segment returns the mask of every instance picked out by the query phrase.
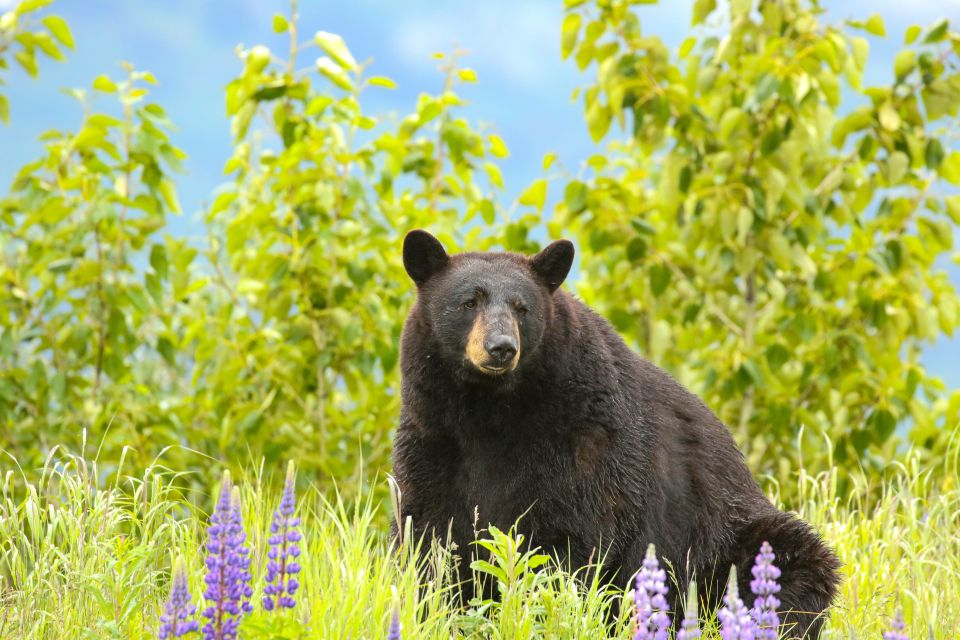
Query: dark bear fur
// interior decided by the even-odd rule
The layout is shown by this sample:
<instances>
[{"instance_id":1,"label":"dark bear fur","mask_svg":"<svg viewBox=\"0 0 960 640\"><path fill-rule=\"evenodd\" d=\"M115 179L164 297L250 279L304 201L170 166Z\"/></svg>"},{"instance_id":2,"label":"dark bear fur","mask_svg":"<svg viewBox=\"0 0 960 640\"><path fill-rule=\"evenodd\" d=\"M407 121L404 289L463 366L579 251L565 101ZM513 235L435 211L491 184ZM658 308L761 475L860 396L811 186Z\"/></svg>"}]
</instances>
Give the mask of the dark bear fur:
<instances>
[{"instance_id":1,"label":"dark bear fur","mask_svg":"<svg viewBox=\"0 0 960 640\"><path fill-rule=\"evenodd\" d=\"M633 353L605 320L559 287L573 262L573 244L558 240L532 259L512 253L466 253L448 257L439 242L424 231L413 231L405 239L403 262L418 288L418 298L406 321L401 342L402 411L394 448L394 472L402 494L401 516L411 518L415 532L446 536L448 527L462 554L472 547L475 509L482 527L489 523L506 530L521 516L519 529L532 544L554 552L575 568L596 560L598 546L606 553L605 569L624 585L640 567L648 543L654 543L662 562L666 558L681 586L694 576L708 602L715 605L722 595L731 563L737 565L741 594L750 606L751 565L764 539L772 545L781 574L781 617L790 637L816 637L837 586L839 560L807 524L775 508L760 490L727 428L699 399L662 370ZM520 347L513 370L496 375L481 369L464 353L478 345L474 325L491 333L515 333Z\"/></svg>"}]
</instances>

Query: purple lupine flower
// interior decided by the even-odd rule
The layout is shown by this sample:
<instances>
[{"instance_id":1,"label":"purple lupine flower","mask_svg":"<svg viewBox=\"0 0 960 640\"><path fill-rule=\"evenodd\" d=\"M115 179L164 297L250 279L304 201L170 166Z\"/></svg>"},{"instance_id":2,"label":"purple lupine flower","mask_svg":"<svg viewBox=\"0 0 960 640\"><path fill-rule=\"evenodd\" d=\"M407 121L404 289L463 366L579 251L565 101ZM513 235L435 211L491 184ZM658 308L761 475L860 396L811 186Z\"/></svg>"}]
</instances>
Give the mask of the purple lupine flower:
<instances>
[{"instance_id":1,"label":"purple lupine flower","mask_svg":"<svg viewBox=\"0 0 960 640\"><path fill-rule=\"evenodd\" d=\"M191 602L191 595L188 588L186 572L182 558L178 557L174 563L171 587L169 598L166 604L165 613L160 616L159 639L163 640L170 638L177 638L196 631L199 627L199 623L191 618L196 613L196 608Z\"/></svg>"},{"instance_id":2,"label":"purple lupine flower","mask_svg":"<svg viewBox=\"0 0 960 640\"><path fill-rule=\"evenodd\" d=\"M388 631L387 640L402 640L401 631L401 626L399 616L399 608L395 605L392 612L390 625Z\"/></svg>"},{"instance_id":3,"label":"purple lupine flower","mask_svg":"<svg viewBox=\"0 0 960 640\"><path fill-rule=\"evenodd\" d=\"M685 613L681 628L677 633L676 640L698 640L701 636L701 631L699 626L698 613L698 605L696 585L693 581L689 585L687 601L685 608Z\"/></svg>"},{"instance_id":4,"label":"purple lupine flower","mask_svg":"<svg viewBox=\"0 0 960 640\"><path fill-rule=\"evenodd\" d=\"M903 619L902 610L898 609L896 614L891 624L892 630L883 633L883 640L909 640L909 638L904 631L906 625Z\"/></svg>"},{"instance_id":5,"label":"purple lupine flower","mask_svg":"<svg viewBox=\"0 0 960 640\"><path fill-rule=\"evenodd\" d=\"M721 624L721 640L756 640L757 634L756 627L748 609L740 598L738 590L736 566L734 564L731 569L727 592L724 598L725 606L720 609L717 614Z\"/></svg>"},{"instance_id":6,"label":"purple lupine flower","mask_svg":"<svg viewBox=\"0 0 960 640\"><path fill-rule=\"evenodd\" d=\"M757 626L757 640L778 640L779 618L777 612L780 602L776 595L781 588L777 581L782 573L773 563L775 556L769 543L764 541L756 558L752 573L751 590L756 597L751 614Z\"/></svg>"},{"instance_id":7,"label":"purple lupine flower","mask_svg":"<svg viewBox=\"0 0 960 640\"><path fill-rule=\"evenodd\" d=\"M244 546L246 535L243 529L239 489L232 486L229 472L225 472L218 502L211 517L208 532L205 584L207 588L203 595L211 604L202 614L210 620L203 628L204 640L234 640L236 636L241 612L249 613L252 609L249 599L252 594L249 569L249 549Z\"/></svg>"},{"instance_id":8,"label":"purple lupine flower","mask_svg":"<svg viewBox=\"0 0 960 640\"><path fill-rule=\"evenodd\" d=\"M239 487L234 486L231 494L232 516L234 531L238 541L236 549L238 558L237 562L239 582L238 591L241 595L241 608L244 613L252 613L253 605L250 600L253 594L253 589L251 585L252 576L249 569L251 559L249 547L242 545L246 540L246 534L243 526L241 497Z\"/></svg>"},{"instance_id":9,"label":"purple lupine flower","mask_svg":"<svg viewBox=\"0 0 960 640\"><path fill-rule=\"evenodd\" d=\"M263 606L268 611L281 607L292 608L295 604L294 595L300 585L296 576L300 571L300 566L297 560L301 552L298 543L301 539L301 535L296 529L300 522L299 518L294 517L296 506L294 491L294 466L292 460L288 465L286 480L279 507L275 512L271 526L271 534L268 540L270 545L266 577L267 584L264 589Z\"/></svg>"},{"instance_id":10,"label":"purple lupine flower","mask_svg":"<svg viewBox=\"0 0 960 640\"><path fill-rule=\"evenodd\" d=\"M650 544L641 568L636 577L635 601L636 609L636 632L633 640L666 640L671 622L667 611L665 573L659 566L656 556L655 546Z\"/></svg>"}]
</instances>

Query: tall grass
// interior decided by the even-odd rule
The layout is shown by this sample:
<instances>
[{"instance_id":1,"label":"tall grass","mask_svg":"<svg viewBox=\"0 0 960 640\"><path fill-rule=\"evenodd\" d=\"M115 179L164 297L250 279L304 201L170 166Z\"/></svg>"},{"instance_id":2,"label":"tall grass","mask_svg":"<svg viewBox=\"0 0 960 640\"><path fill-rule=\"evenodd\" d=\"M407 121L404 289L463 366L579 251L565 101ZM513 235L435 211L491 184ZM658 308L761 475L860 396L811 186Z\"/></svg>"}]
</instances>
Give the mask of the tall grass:
<instances>
[{"instance_id":1,"label":"tall grass","mask_svg":"<svg viewBox=\"0 0 960 640\"><path fill-rule=\"evenodd\" d=\"M184 498L177 475L158 468L108 484L100 482L97 463L67 455L52 455L38 484L26 486L13 463L3 472L0 493L0 638L155 638L174 555L185 557L194 599L201 597L205 515ZM500 599L461 607L452 586L448 552L438 546L421 555L412 543L395 550L381 526L383 506L361 499L349 504L326 500L313 488L300 497L298 510L303 520L303 569L296 607L281 614L257 611L240 627L243 638L385 638L397 589L404 637L429 640L461 637L526 640L530 638L603 638L611 604L624 602L611 634L619 639L631 637L627 596L586 577L560 571L538 553L526 552L508 532L491 531L481 551L489 562L477 570L499 583ZM800 475L801 513L826 536L844 561L844 581L824 637L877 639L897 606L902 606L911 638L956 638L960 633L960 488L956 485L960 447L955 447L946 469L923 471L916 455L892 467L878 499L865 479L858 480L846 495L838 495L836 474ZM251 540L253 583L262 589L268 527L279 496L280 473L270 478L260 470L241 480L245 525ZM212 508L213 497L194 498L204 508ZM719 637L711 629L704 637Z\"/></svg>"}]
</instances>

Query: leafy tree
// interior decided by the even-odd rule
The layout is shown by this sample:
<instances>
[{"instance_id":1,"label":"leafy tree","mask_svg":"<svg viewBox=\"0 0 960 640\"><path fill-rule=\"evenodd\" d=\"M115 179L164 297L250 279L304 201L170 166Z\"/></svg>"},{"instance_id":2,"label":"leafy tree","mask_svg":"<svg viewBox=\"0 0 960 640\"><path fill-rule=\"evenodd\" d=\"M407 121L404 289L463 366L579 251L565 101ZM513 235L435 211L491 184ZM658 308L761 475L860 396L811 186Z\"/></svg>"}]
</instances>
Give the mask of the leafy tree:
<instances>
[{"instance_id":1,"label":"leafy tree","mask_svg":"<svg viewBox=\"0 0 960 640\"><path fill-rule=\"evenodd\" d=\"M40 20L44 30L36 28L34 17L37 11L50 4L53 0L24 0L5 13L0 14L0 72L7 70L10 64L7 56L11 55L18 65L33 78L39 73L38 53L60 61L64 61L63 47L74 49L74 42L70 28L62 18L56 15L47 15ZM0 92L0 122L9 123L9 102L7 97ZM0 87L5 83L0 76Z\"/></svg>"},{"instance_id":2,"label":"leafy tree","mask_svg":"<svg viewBox=\"0 0 960 640\"><path fill-rule=\"evenodd\" d=\"M161 106L144 101L153 75L126 66L127 76L119 83L101 75L92 84L97 93L115 95L122 106L122 117L88 112L76 133L51 130L43 135L47 154L19 170L9 196L0 201L0 380L0 423L8 437L3 442L26 468L36 467L58 444L78 451L86 428L94 446L105 446L105 461L116 463L124 446L132 447L142 467L159 448L150 442L179 442L182 436L163 407L168 395L180 395L182 375L171 343L190 281L184 275L194 252L182 241L156 239L168 213L179 209L170 171L179 167L184 154L171 144L166 131L171 127ZM87 91L73 90L72 95L86 103Z\"/></svg>"},{"instance_id":3,"label":"leafy tree","mask_svg":"<svg viewBox=\"0 0 960 640\"><path fill-rule=\"evenodd\" d=\"M735 432L753 467L785 479L801 454L807 469L823 469L831 459L848 468L858 460L876 471L894 454L897 425L909 426L909 442L937 454L943 447L946 422L955 425L960 414L960 392L947 397L942 382L929 374L918 360L923 347L957 329L960 301L943 268L960 215L960 196L947 194L960 182L960 153L946 144L960 104L959 37L943 20L925 30L912 26L896 62L891 86L862 87L870 44L866 36L885 34L880 16L842 26L824 25L818 2L734 0L717 12L715 0L696 0L692 20L701 27L672 53L658 37L643 34L634 2L567 0L561 52L596 75L582 93L587 127L595 140L610 139L606 152L591 157L578 178L567 181L551 230L574 229L585 252L579 292L647 355L694 388ZM623 135L609 133L614 122Z\"/></svg>"},{"instance_id":4,"label":"leafy tree","mask_svg":"<svg viewBox=\"0 0 960 640\"><path fill-rule=\"evenodd\" d=\"M399 411L398 346L400 329L413 296L398 255L401 238L409 228L427 226L450 238L480 215L489 222L496 216L493 194L502 188L500 171L489 159L507 152L498 137L482 135L456 113L462 101L454 91L460 82L474 82L474 72L456 66L456 55L440 57L446 83L439 95L420 94L415 110L398 121L368 114L360 104L365 89L391 89L391 79L368 75L339 36L321 31L306 39L300 34L295 3L290 17L276 15L273 29L289 34L290 47L285 60L261 45L242 51L243 72L227 86L227 105L236 147L224 170L234 178L218 192L209 209L211 280L206 305L191 318L185 337L194 346L195 412L190 444L216 456L228 456L237 442L270 460L294 455L303 468L313 469L324 483L332 475L349 491L357 487L356 477L388 468L389 436ZM303 56L318 51L316 63L301 70Z\"/></svg>"}]
</instances>

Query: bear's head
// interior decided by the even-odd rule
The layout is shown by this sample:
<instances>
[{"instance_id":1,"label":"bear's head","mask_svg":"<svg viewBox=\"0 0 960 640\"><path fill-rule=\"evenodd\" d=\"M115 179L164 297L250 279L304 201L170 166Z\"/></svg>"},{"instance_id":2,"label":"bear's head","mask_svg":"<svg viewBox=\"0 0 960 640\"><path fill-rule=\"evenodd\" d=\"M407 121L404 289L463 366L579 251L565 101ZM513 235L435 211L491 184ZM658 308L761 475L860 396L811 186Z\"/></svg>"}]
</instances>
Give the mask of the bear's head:
<instances>
[{"instance_id":1,"label":"bear's head","mask_svg":"<svg viewBox=\"0 0 960 640\"><path fill-rule=\"evenodd\" d=\"M527 359L538 351L553 310L553 295L569 273L574 255L574 245L566 240L556 240L536 255L528 257L513 253L466 253L449 256L439 241L426 231L414 230L406 235L403 248L404 267L417 286L419 312L427 323L442 357L471 378L506 379L514 372L522 370Z\"/></svg>"}]
</instances>

